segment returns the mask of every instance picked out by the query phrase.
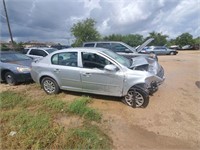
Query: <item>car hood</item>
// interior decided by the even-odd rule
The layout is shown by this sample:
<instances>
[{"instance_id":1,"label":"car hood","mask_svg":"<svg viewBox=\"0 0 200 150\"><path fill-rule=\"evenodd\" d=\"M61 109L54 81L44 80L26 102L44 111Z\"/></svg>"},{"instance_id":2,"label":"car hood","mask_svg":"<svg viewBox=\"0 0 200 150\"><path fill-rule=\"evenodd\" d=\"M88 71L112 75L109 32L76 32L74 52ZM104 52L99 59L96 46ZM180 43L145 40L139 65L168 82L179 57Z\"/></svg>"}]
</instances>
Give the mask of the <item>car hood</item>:
<instances>
[{"instance_id":1,"label":"car hood","mask_svg":"<svg viewBox=\"0 0 200 150\"><path fill-rule=\"evenodd\" d=\"M133 68L144 65L149 65L149 64L146 58L142 56L138 56L138 57L131 58L132 62L131 66L129 67L132 68Z\"/></svg>"},{"instance_id":2,"label":"car hood","mask_svg":"<svg viewBox=\"0 0 200 150\"><path fill-rule=\"evenodd\" d=\"M163 78L163 75L158 75L160 71L161 72L164 71L161 65L154 59L147 57L141 56L136 57L132 58L132 64L129 68L133 70L139 70L146 71L152 74L160 77Z\"/></svg>"},{"instance_id":3,"label":"car hood","mask_svg":"<svg viewBox=\"0 0 200 150\"><path fill-rule=\"evenodd\" d=\"M136 51L139 52L151 42L155 39L153 38L149 38L151 39L146 40L143 44L136 47Z\"/></svg>"},{"instance_id":4,"label":"car hood","mask_svg":"<svg viewBox=\"0 0 200 150\"><path fill-rule=\"evenodd\" d=\"M24 66L29 67L31 66L32 60L22 60L18 61L15 61L7 62L8 64L12 64L20 66Z\"/></svg>"}]
</instances>

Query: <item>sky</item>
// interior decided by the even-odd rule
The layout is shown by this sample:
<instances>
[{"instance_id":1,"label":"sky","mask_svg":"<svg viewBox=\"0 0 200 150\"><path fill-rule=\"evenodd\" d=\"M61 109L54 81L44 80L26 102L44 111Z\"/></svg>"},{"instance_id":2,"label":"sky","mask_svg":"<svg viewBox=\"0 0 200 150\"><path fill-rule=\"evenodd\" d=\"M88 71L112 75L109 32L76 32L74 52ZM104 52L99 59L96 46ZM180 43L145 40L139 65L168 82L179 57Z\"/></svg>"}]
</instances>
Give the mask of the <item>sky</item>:
<instances>
[{"instance_id":1,"label":"sky","mask_svg":"<svg viewBox=\"0 0 200 150\"><path fill-rule=\"evenodd\" d=\"M129 34L140 34L146 37L151 32L155 31L169 36L169 38L175 38L183 33L188 32L195 38L200 36L200 0L5 0L11 28L14 40L18 42L34 41L51 42L66 44L71 44L74 38L70 31L71 28L74 24L87 18L93 18L96 22L96 30L103 36L114 34L120 34L124 35ZM1 41L9 41L10 39L2 0L0 2L0 23Z\"/></svg>"}]
</instances>

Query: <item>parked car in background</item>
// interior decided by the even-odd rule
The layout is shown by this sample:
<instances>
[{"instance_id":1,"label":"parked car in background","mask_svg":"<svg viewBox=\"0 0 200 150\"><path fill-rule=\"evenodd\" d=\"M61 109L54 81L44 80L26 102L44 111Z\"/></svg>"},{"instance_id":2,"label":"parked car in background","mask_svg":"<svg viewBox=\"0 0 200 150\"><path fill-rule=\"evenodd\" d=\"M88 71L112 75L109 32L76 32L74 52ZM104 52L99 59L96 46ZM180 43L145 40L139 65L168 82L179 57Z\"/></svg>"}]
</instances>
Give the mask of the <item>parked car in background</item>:
<instances>
[{"instance_id":1,"label":"parked car in background","mask_svg":"<svg viewBox=\"0 0 200 150\"><path fill-rule=\"evenodd\" d=\"M22 53L27 55L29 57L34 58L32 59L40 58L44 57L53 52L57 50L58 49L53 48L41 47L33 47L25 49L24 49Z\"/></svg>"},{"instance_id":2,"label":"parked car in background","mask_svg":"<svg viewBox=\"0 0 200 150\"><path fill-rule=\"evenodd\" d=\"M160 46L149 46L151 47L147 47L143 48L140 52L139 50L139 53L147 54L151 54L164 55L175 55L179 52L174 49L170 49L166 47Z\"/></svg>"},{"instance_id":3,"label":"parked car in background","mask_svg":"<svg viewBox=\"0 0 200 150\"><path fill-rule=\"evenodd\" d=\"M153 38L152 38L148 40L143 43L142 45L138 46L137 45L137 49L134 48L125 43L117 41L101 41L87 42L83 43L83 47L94 47L105 48L113 51L114 52L127 58L131 58L139 56L142 56L149 57L157 59L157 56L154 54L151 55L147 54L141 54L136 51L140 51L142 49L152 41L153 41Z\"/></svg>"},{"instance_id":4,"label":"parked car in background","mask_svg":"<svg viewBox=\"0 0 200 150\"><path fill-rule=\"evenodd\" d=\"M31 81L32 79L30 74L30 70L32 59L23 54L17 53L18 52L5 51L1 51L0 54L0 69L1 73L0 80L5 82L10 85L15 85L18 83L22 82Z\"/></svg>"},{"instance_id":5,"label":"parked car in background","mask_svg":"<svg viewBox=\"0 0 200 150\"><path fill-rule=\"evenodd\" d=\"M59 50L64 49L72 47L67 45L63 45L57 44L59 45L52 45L51 48L55 48Z\"/></svg>"},{"instance_id":6,"label":"parked car in background","mask_svg":"<svg viewBox=\"0 0 200 150\"><path fill-rule=\"evenodd\" d=\"M123 102L130 106L135 107L146 107L149 102L149 91L153 89L155 85L160 85L163 81L163 79L153 74L146 71L134 70L134 62L109 50L101 48L71 48L54 52L50 54L44 58L33 62L32 64L31 75L35 82L41 84L42 87L47 94L56 94L61 90L59 89L65 90L83 92L104 95L108 95L112 96L123 97Z\"/></svg>"}]
</instances>

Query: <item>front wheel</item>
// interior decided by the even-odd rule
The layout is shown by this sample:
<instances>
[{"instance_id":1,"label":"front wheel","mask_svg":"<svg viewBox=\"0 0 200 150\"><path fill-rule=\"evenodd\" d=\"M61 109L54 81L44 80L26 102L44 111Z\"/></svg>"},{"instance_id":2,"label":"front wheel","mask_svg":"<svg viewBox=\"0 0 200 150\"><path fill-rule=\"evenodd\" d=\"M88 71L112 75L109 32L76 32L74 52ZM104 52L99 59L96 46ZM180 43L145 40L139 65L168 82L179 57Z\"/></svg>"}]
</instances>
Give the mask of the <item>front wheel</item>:
<instances>
[{"instance_id":1,"label":"front wheel","mask_svg":"<svg viewBox=\"0 0 200 150\"><path fill-rule=\"evenodd\" d=\"M45 77L44 79L43 77L41 84L43 89L46 93L51 95L52 94L58 94L60 89L59 88L59 87L56 81L53 79L49 77Z\"/></svg>"},{"instance_id":2,"label":"front wheel","mask_svg":"<svg viewBox=\"0 0 200 150\"><path fill-rule=\"evenodd\" d=\"M139 88L131 88L128 92L126 96L122 99L123 102L129 106L136 108L144 108L148 105L149 101L149 97L148 93L143 90Z\"/></svg>"},{"instance_id":3,"label":"front wheel","mask_svg":"<svg viewBox=\"0 0 200 150\"><path fill-rule=\"evenodd\" d=\"M12 72L8 72L4 74L6 75L4 77L7 84L12 85L16 85L17 83L16 78L15 80L15 76Z\"/></svg>"},{"instance_id":4,"label":"front wheel","mask_svg":"<svg viewBox=\"0 0 200 150\"><path fill-rule=\"evenodd\" d=\"M170 55L175 55L175 52L170 52Z\"/></svg>"}]
</instances>

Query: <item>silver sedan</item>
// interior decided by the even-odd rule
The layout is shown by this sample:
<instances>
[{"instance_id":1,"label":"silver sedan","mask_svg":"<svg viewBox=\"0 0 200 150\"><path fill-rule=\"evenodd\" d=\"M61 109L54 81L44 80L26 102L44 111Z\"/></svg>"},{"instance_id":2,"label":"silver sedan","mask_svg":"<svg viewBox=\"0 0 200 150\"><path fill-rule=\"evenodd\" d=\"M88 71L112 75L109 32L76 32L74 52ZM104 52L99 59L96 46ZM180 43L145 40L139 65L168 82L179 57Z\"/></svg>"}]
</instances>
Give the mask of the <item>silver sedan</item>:
<instances>
[{"instance_id":1,"label":"silver sedan","mask_svg":"<svg viewBox=\"0 0 200 150\"><path fill-rule=\"evenodd\" d=\"M47 94L57 94L61 90L65 90L74 91L97 94L113 96L122 97L122 101L128 105L134 107L146 107L149 102L149 92L153 85L160 85L163 81L163 79L147 71L135 70L131 67L133 62L128 59L113 52L109 50L101 48L70 48L54 52L40 60L35 60L32 64L31 76L35 82L41 84L42 87Z\"/></svg>"}]
</instances>

